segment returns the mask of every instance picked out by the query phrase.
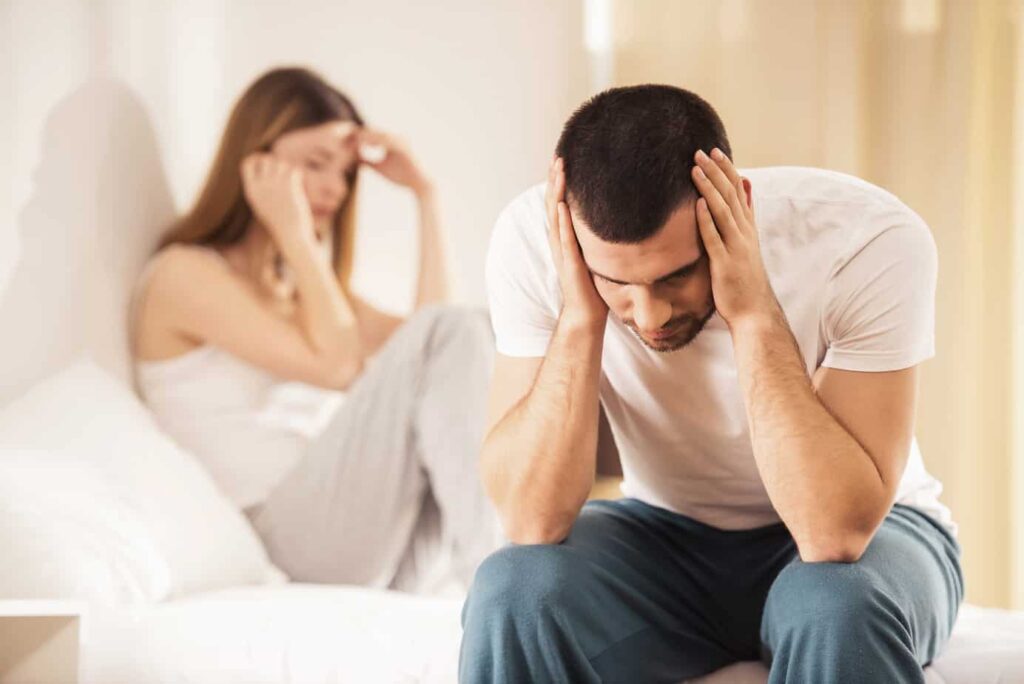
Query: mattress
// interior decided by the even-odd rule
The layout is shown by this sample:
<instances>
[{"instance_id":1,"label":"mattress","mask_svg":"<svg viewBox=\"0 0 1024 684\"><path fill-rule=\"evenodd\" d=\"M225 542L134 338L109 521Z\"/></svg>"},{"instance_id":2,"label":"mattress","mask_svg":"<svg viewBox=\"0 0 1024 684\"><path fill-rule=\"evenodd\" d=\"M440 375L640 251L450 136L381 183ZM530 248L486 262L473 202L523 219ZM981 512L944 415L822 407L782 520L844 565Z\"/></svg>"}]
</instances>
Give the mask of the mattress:
<instances>
[{"instance_id":1,"label":"mattress","mask_svg":"<svg viewBox=\"0 0 1024 684\"><path fill-rule=\"evenodd\" d=\"M927 684L1024 684L1024 612L1014 612L963 605L951 638L943 652L925 671ZM768 671L761 663L738 663L707 676L692 680L692 684L766 684Z\"/></svg>"},{"instance_id":2,"label":"mattress","mask_svg":"<svg viewBox=\"0 0 1024 684\"><path fill-rule=\"evenodd\" d=\"M116 682L177 682L185 684L263 684L392 683L453 684L456 680L462 598L430 598L344 586L288 584L224 590L131 610L89 612L84 622L82 642L83 682L93 684ZM927 670L927 684L1024 684L1024 614L965 606L946 650ZM764 684L768 672L759 663L740 663L694 681L703 684Z\"/></svg>"},{"instance_id":3,"label":"mattress","mask_svg":"<svg viewBox=\"0 0 1024 684\"><path fill-rule=\"evenodd\" d=\"M233 588L135 609L113 611L91 610L83 621L81 681L85 684L172 682L183 684L231 684L454 683L460 635L461 598L432 598L347 586L287 584L283 585Z\"/></svg>"}]
</instances>

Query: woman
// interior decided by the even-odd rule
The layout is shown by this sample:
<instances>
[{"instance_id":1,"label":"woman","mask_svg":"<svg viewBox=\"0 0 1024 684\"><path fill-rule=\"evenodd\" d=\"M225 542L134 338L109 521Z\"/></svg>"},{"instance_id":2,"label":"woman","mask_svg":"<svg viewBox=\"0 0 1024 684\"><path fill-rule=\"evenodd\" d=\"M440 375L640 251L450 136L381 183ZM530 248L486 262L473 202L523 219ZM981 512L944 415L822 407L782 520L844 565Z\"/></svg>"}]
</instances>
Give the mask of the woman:
<instances>
[{"instance_id":1,"label":"woman","mask_svg":"<svg viewBox=\"0 0 1024 684\"><path fill-rule=\"evenodd\" d=\"M469 583L477 562L501 543L498 521L479 484L475 462L483 428L483 405L492 359L490 329L484 312L428 307L447 300L449 279L432 183L398 140L367 127L349 99L307 69L276 69L255 81L234 106L210 173L194 207L165 236L140 281L133 307L133 348L138 389L164 428L203 461L226 495L250 516L273 561L295 580L346 583L430 593ZM351 292L356 186L363 165L414 193L419 206L420 254L415 314L407 322L378 310ZM374 161L364 157L367 145L383 151Z\"/></svg>"}]
</instances>

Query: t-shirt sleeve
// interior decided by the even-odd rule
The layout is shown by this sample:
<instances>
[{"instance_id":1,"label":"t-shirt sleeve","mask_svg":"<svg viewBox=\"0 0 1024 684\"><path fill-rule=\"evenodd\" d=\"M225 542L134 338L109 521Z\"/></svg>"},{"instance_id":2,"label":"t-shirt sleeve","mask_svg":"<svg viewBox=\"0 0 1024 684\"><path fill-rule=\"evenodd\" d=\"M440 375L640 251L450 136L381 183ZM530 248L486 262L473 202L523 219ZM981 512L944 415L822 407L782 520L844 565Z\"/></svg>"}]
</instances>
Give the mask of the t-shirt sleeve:
<instances>
[{"instance_id":1,"label":"t-shirt sleeve","mask_svg":"<svg viewBox=\"0 0 1024 684\"><path fill-rule=\"evenodd\" d=\"M822 323L827 348L822 365L843 370L877 372L908 368L934 356L935 293L937 270L937 252L931 233L923 221L915 216L886 229L865 243L857 245L833 273L826 286L826 297Z\"/></svg>"},{"instance_id":2,"label":"t-shirt sleeve","mask_svg":"<svg viewBox=\"0 0 1024 684\"><path fill-rule=\"evenodd\" d=\"M488 248L485 269L488 302L498 353L514 357L540 357L545 355L556 325L561 304L557 278L546 237L546 221L543 208L543 186L528 191L513 201L498 217Z\"/></svg>"}]
</instances>

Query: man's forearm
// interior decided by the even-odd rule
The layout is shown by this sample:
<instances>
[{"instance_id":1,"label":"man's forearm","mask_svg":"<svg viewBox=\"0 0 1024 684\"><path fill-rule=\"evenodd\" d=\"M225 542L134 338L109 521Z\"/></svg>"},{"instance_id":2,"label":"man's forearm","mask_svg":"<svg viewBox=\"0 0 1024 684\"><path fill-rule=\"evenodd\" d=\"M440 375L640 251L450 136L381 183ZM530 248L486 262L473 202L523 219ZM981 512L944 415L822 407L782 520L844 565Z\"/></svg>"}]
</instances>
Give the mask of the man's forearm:
<instances>
[{"instance_id":1,"label":"man's forearm","mask_svg":"<svg viewBox=\"0 0 1024 684\"><path fill-rule=\"evenodd\" d=\"M604 332L591 326L577 326L563 318L559 323L531 390L489 431L483 447L483 466L485 483L501 514L509 538L515 543L556 543L565 539L594 482L598 427L600 365Z\"/></svg>"},{"instance_id":2,"label":"man's forearm","mask_svg":"<svg viewBox=\"0 0 1024 684\"><path fill-rule=\"evenodd\" d=\"M795 341L781 309L768 316L737 325L733 331L735 356L746 405L754 456L771 501L792 534L805 561L849 561L858 558L889 507L887 491L875 463L858 442L837 422L816 396Z\"/></svg>"}]
</instances>

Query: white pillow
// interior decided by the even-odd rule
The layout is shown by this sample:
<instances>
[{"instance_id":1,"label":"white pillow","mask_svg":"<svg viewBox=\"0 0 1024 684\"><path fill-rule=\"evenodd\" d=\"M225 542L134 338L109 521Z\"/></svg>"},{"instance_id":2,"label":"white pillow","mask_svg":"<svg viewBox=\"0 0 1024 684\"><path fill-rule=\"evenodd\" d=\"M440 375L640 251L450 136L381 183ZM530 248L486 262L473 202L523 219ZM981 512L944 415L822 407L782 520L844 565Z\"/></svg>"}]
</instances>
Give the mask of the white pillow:
<instances>
[{"instance_id":1,"label":"white pillow","mask_svg":"<svg viewBox=\"0 0 1024 684\"><path fill-rule=\"evenodd\" d=\"M163 600L170 590L170 568L143 524L93 466L70 454L55 454L50 452L0 450L0 546L3 550L3 561L0 565L0 599L78 599L110 606L144 604Z\"/></svg>"},{"instance_id":2,"label":"white pillow","mask_svg":"<svg viewBox=\"0 0 1024 684\"><path fill-rule=\"evenodd\" d=\"M195 458L181 449L161 431L148 411L129 389L85 358L41 382L0 411L0 448L30 448L69 451L93 466L141 522L170 569L169 597L238 585L264 583L278 572L269 562L260 541L246 519L225 498Z\"/></svg>"}]
</instances>

